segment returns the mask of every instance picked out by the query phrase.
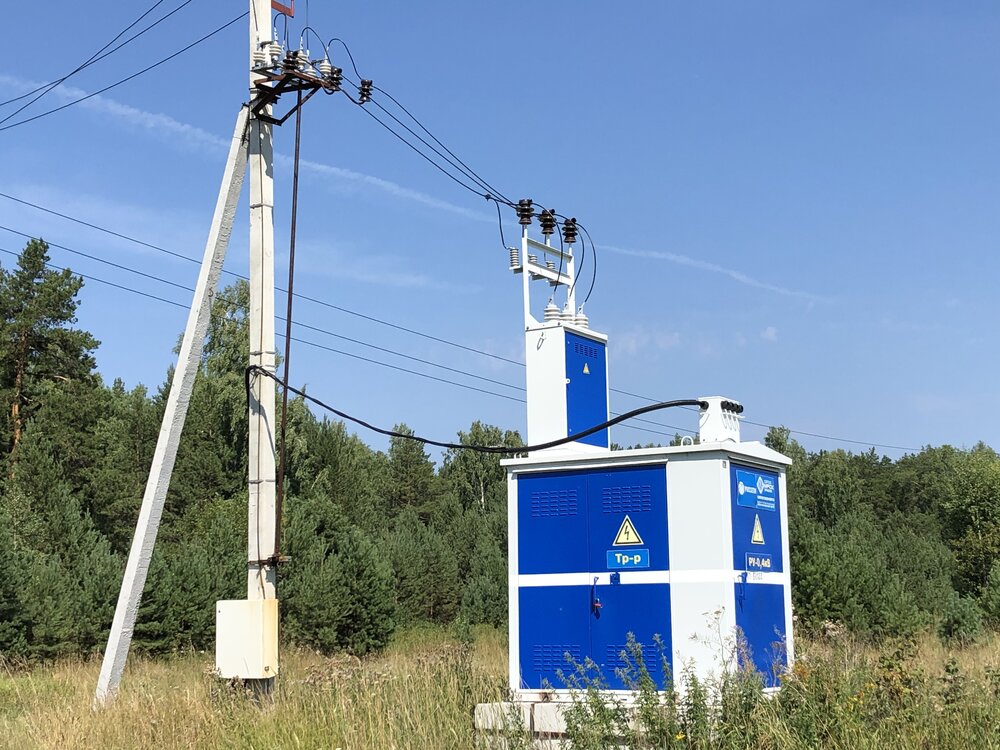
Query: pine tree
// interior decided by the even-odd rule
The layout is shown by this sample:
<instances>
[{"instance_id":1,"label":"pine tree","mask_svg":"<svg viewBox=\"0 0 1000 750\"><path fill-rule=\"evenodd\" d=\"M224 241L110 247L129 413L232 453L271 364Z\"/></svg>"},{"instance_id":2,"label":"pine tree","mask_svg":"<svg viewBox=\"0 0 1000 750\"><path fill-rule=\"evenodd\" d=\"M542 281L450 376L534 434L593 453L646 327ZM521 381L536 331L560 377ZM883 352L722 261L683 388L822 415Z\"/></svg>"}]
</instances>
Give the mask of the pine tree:
<instances>
[{"instance_id":1,"label":"pine tree","mask_svg":"<svg viewBox=\"0 0 1000 750\"><path fill-rule=\"evenodd\" d=\"M24 570L21 564L10 565L0 580L0 654L8 656L21 656L26 654L28 649L27 630L27 623L21 600L26 584ZM0 510L0 555L4 559L13 561L20 559L15 551L13 534L11 532L11 520L8 514Z\"/></svg>"},{"instance_id":2,"label":"pine tree","mask_svg":"<svg viewBox=\"0 0 1000 750\"><path fill-rule=\"evenodd\" d=\"M99 344L90 334L70 327L76 322L77 295L84 282L68 270L56 271L47 268L48 247L42 240L30 240L22 252L13 271L0 270L0 386L7 408L9 432L8 446L13 453L21 440L24 426L38 405L38 392L43 383L57 381L70 383L90 379L95 363L91 352Z\"/></svg>"},{"instance_id":3,"label":"pine tree","mask_svg":"<svg viewBox=\"0 0 1000 750\"><path fill-rule=\"evenodd\" d=\"M282 624L285 635L292 641L328 652L341 649L360 655L382 648L387 642L395 626L392 592L392 570L370 537L361 529L351 524L328 498L288 498L283 546L292 560L284 569L279 585L283 608Z\"/></svg>"},{"instance_id":4,"label":"pine tree","mask_svg":"<svg viewBox=\"0 0 1000 750\"><path fill-rule=\"evenodd\" d=\"M388 454L389 460L390 484L387 490L390 513L393 517L406 508L413 508L425 519L432 515L438 492L437 478L434 472L434 465L420 442L402 437L392 437ZM394 431L402 434L413 435L413 431L404 424L395 425Z\"/></svg>"},{"instance_id":5,"label":"pine tree","mask_svg":"<svg viewBox=\"0 0 1000 750\"><path fill-rule=\"evenodd\" d=\"M425 526L413 508L406 508L397 519L390 541L390 553L394 574L397 606L401 621L423 621L449 623L456 615L460 599L460 588L457 562L451 548L440 534L432 528Z\"/></svg>"}]
</instances>

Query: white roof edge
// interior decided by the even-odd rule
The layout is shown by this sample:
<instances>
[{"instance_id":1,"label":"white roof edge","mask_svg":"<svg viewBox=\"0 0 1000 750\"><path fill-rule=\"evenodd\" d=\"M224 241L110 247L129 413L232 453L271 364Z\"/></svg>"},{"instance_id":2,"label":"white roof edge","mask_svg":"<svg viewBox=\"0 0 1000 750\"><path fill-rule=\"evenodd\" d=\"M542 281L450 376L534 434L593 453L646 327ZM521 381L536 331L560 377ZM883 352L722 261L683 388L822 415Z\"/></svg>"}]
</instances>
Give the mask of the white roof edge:
<instances>
[{"instance_id":1,"label":"white roof edge","mask_svg":"<svg viewBox=\"0 0 1000 750\"><path fill-rule=\"evenodd\" d=\"M693 445L607 451L596 453L538 452L526 458L503 459L500 464L512 472L524 468L560 468L642 462L654 463L663 460L679 460L705 454L723 454L734 459L744 458L777 466L786 467L793 463L791 459L757 441L735 443L730 440Z\"/></svg>"}]
</instances>

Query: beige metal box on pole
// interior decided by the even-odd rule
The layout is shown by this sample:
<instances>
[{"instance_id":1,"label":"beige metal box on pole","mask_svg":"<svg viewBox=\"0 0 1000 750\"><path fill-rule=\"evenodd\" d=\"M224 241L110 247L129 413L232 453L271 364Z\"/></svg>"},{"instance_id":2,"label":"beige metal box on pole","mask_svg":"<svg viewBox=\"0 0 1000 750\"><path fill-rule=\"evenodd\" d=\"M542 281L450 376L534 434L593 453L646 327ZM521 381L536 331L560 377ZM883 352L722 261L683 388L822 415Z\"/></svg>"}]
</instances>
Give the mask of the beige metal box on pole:
<instances>
[{"instance_id":1,"label":"beige metal box on pole","mask_svg":"<svg viewBox=\"0 0 1000 750\"><path fill-rule=\"evenodd\" d=\"M224 679L267 679L276 677L278 670L278 599L251 599L247 600L225 600L216 602L216 667L218 676Z\"/></svg>"}]
</instances>

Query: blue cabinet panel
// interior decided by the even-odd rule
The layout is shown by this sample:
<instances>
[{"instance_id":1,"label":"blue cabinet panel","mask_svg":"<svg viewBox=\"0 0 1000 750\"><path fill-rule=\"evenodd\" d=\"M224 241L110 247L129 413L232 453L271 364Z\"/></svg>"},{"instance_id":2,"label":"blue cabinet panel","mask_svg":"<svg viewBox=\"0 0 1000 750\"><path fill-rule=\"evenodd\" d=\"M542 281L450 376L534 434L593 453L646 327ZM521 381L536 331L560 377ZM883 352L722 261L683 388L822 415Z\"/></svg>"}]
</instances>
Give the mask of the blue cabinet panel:
<instances>
[{"instance_id":1,"label":"blue cabinet panel","mask_svg":"<svg viewBox=\"0 0 1000 750\"><path fill-rule=\"evenodd\" d=\"M603 423L608 420L608 405L606 344L566 331L565 335L566 359L567 434L573 434ZM609 444L608 430L604 429L578 441L587 444L607 448Z\"/></svg>"},{"instance_id":2,"label":"blue cabinet panel","mask_svg":"<svg viewBox=\"0 0 1000 750\"><path fill-rule=\"evenodd\" d=\"M589 505L591 560L592 570L629 569L631 565L611 564L615 556L608 553L628 553L634 557L636 552L641 559L640 567L652 570L669 570L669 559L666 502L666 481L665 466L627 467L589 473L587 490ZM615 545L616 538L626 518L642 544ZM640 550L649 550L644 555Z\"/></svg>"},{"instance_id":3,"label":"blue cabinet panel","mask_svg":"<svg viewBox=\"0 0 1000 750\"><path fill-rule=\"evenodd\" d=\"M581 572L589 570L588 546L587 474L579 472L548 472L536 474L523 474L517 479L518 511L518 574Z\"/></svg>"},{"instance_id":4,"label":"blue cabinet panel","mask_svg":"<svg viewBox=\"0 0 1000 750\"><path fill-rule=\"evenodd\" d=\"M591 622L591 657L601 668L603 675L611 689L631 689L615 671L626 666L621 654L627 651L628 634L633 633L635 642L641 646L643 662L652 679L661 689L669 675L664 675L663 658L672 656L671 637L670 588L668 584L599 585L595 590L601 605ZM662 649L656 644L655 635L660 637Z\"/></svg>"},{"instance_id":5,"label":"blue cabinet panel","mask_svg":"<svg viewBox=\"0 0 1000 750\"><path fill-rule=\"evenodd\" d=\"M787 653L785 647L785 597L784 586L779 584L737 583L735 592L736 598L736 624L742 634L746 651L744 655L763 676L766 687L776 687L779 683L778 677L787 665Z\"/></svg>"},{"instance_id":6,"label":"blue cabinet panel","mask_svg":"<svg viewBox=\"0 0 1000 750\"><path fill-rule=\"evenodd\" d=\"M563 688L567 685L558 675L559 671L571 675L575 670L575 664L581 664L590 653L590 621L592 617L591 589L584 586L554 586L550 587L523 587L519 589L519 622L521 687L529 689Z\"/></svg>"},{"instance_id":7,"label":"blue cabinet panel","mask_svg":"<svg viewBox=\"0 0 1000 750\"><path fill-rule=\"evenodd\" d=\"M758 469L753 469L733 463L730 470L731 486L734 569L758 572L782 572L784 568L780 505L782 501L778 492L778 478L775 473Z\"/></svg>"},{"instance_id":8,"label":"blue cabinet panel","mask_svg":"<svg viewBox=\"0 0 1000 750\"><path fill-rule=\"evenodd\" d=\"M662 656L671 657L670 585L663 583L620 583L594 586L591 577L609 569L627 570L634 567L652 572L669 570L665 466L661 464L586 471L523 473L517 478L518 524L518 575L588 573L588 585L562 586L519 586L519 654L522 688L566 687L556 671L571 672L574 663L581 664L588 657L601 667L603 676L614 690L627 687L615 671L625 665L620 655L626 649L629 632L642 647L645 666L660 687L665 681ZM617 552L639 560L641 564L613 565L608 561ZM631 533L618 538L627 517ZM662 651L653 638L659 636L663 645ZM627 538L635 543L614 544Z\"/></svg>"}]
</instances>

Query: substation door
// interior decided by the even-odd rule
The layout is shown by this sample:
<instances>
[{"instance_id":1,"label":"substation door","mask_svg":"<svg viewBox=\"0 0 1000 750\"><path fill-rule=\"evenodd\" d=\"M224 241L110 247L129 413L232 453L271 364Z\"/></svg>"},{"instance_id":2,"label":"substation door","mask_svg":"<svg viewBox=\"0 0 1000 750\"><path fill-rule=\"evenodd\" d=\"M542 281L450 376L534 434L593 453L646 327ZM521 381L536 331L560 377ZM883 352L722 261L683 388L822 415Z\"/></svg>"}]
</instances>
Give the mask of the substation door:
<instances>
[{"instance_id":1,"label":"substation door","mask_svg":"<svg viewBox=\"0 0 1000 750\"><path fill-rule=\"evenodd\" d=\"M788 664L785 649L786 626L783 545L778 477L775 473L732 463L730 470L734 566L741 573L735 587L736 625L742 635L740 658L750 662L762 674L766 687L778 687L778 677Z\"/></svg>"},{"instance_id":2,"label":"substation door","mask_svg":"<svg viewBox=\"0 0 1000 750\"><path fill-rule=\"evenodd\" d=\"M586 470L519 473L517 480L518 525L517 558L520 687L525 689L566 688L565 678L589 657L600 669L609 689L629 688L616 671L625 665L622 656L630 632L643 648L643 660L653 680L662 688L666 679L664 662L672 653L665 465Z\"/></svg>"}]
</instances>

